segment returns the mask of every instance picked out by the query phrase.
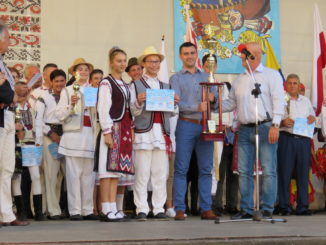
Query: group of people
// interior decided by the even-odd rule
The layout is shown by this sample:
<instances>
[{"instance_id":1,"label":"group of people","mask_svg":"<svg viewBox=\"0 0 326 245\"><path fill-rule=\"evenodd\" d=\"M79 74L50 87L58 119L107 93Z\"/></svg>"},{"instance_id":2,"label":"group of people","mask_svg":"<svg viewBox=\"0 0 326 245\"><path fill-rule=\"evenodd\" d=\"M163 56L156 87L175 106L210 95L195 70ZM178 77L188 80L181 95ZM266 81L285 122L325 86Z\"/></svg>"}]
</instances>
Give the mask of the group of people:
<instances>
[{"instance_id":1,"label":"group of people","mask_svg":"<svg viewBox=\"0 0 326 245\"><path fill-rule=\"evenodd\" d=\"M255 206L254 196L255 128L255 99L251 94L254 87L245 55L240 54L245 70L232 84L232 88L225 87L229 92L219 105L217 92L212 90L207 93L207 101L202 101L202 92L200 83L208 79L207 67L208 55L203 58L204 71L197 68L198 51L194 44L186 42L180 46L179 57L183 64L182 70L173 75L168 83L161 82L158 76L161 62L166 58L153 47L146 48L141 56L127 60L127 53L118 47L113 47L108 54L110 73L105 77L102 71L94 68L92 64L81 58L76 59L68 70L72 78L67 82L67 74L55 64L44 65L42 76L37 66L26 66L24 73L25 80L21 81L19 72L13 68L7 68L2 59L8 48L9 34L6 26L1 24L0 54L0 146L0 220L2 225L29 225L27 219L33 216L35 220L59 220L68 215L71 220L99 220L107 222L114 222L129 219L124 210L124 202L132 202L135 206L135 219L145 221L149 215L158 220L167 220L170 216L179 221L186 220L188 176L192 155L196 157L195 163L198 170L198 200L201 219L213 220L221 216L223 187L219 187L226 173L227 189L227 207L233 212L237 210L237 196L240 189L240 211L234 215L233 219L251 218ZM286 101L281 77L278 72L261 65L261 47L256 43L247 43L246 47L256 58L249 61L256 80L260 85L261 93L258 100L258 117L260 145L260 163L262 170L262 195L260 200L263 217L271 217L275 203L279 203L282 214L286 215L291 212L289 201L289 184L295 168L298 187L297 214L308 214L308 179L310 138L292 133L295 118L306 118L309 125L315 121L315 114L308 99L298 94L300 82L297 75L288 76L286 86L290 99ZM224 112L234 113L233 126L227 127L220 167L220 178L215 199L211 196L214 159L214 142L202 140L202 114L208 110L217 111L220 106ZM146 100L148 89L174 89L174 111L147 111ZM41 148L43 153L39 164L24 166L24 150L27 146ZM96 106L85 105L85 96L90 87L98 88ZM237 157L239 178L232 173L232 159ZM127 83L122 79L124 71L130 76L131 82ZM133 193L132 198L124 201L124 193ZM30 212L30 199L32 199L34 214ZM151 200L147 199L150 189Z\"/></svg>"}]
</instances>

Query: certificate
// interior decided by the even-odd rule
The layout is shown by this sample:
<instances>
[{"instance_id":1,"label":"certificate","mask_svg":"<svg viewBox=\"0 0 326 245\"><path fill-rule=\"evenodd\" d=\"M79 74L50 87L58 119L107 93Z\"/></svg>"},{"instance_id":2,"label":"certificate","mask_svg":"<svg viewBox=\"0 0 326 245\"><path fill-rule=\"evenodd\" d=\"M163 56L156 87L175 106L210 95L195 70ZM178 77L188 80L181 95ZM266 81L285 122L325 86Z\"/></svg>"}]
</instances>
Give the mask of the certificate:
<instances>
[{"instance_id":1,"label":"certificate","mask_svg":"<svg viewBox=\"0 0 326 245\"><path fill-rule=\"evenodd\" d=\"M48 149L50 153L53 158L53 159L57 160L63 157L63 155L59 153L58 152L59 145L57 143L53 143L48 145Z\"/></svg>"},{"instance_id":2,"label":"certificate","mask_svg":"<svg viewBox=\"0 0 326 245\"><path fill-rule=\"evenodd\" d=\"M304 136L311 138L313 138L314 129L315 125L315 122L311 124L308 124L307 119L308 118L296 118L294 124L293 130L293 134Z\"/></svg>"},{"instance_id":3,"label":"certificate","mask_svg":"<svg viewBox=\"0 0 326 245\"><path fill-rule=\"evenodd\" d=\"M95 107L97 102L97 98L98 88L89 87L85 87L83 91L84 95L84 101L85 107Z\"/></svg>"},{"instance_id":4,"label":"certificate","mask_svg":"<svg viewBox=\"0 0 326 245\"><path fill-rule=\"evenodd\" d=\"M28 145L21 147L22 155L22 165L25 166L38 166L41 164L42 158L42 150L43 150L42 146Z\"/></svg>"},{"instance_id":5,"label":"certificate","mask_svg":"<svg viewBox=\"0 0 326 245\"><path fill-rule=\"evenodd\" d=\"M146 110L149 111L162 111L173 112L174 110L174 97L175 93L174 90L166 89L146 89Z\"/></svg>"}]
</instances>

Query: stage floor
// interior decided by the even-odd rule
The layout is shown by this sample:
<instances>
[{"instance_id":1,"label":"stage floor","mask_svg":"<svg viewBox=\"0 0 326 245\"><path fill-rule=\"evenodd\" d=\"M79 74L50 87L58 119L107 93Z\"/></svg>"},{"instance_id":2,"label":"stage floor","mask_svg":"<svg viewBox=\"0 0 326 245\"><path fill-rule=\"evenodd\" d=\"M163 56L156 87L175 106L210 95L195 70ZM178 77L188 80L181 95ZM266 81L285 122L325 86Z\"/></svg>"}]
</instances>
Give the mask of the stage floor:
<instances>
[{"instance_id":1,"label":"stage floor","mask_svg":"<svg viewBox=\"0 0 326 245\"><path fill-rule=\"evenodd\" d=\"M59 221L31 222L31 225L24 227L2 227L0 230L0 244L104 244L133 244L137 245L146 244L176 244L180 245L187 244L253 244L326 244L326 214L316 214L312 216L290 216L287 223L278 223L274 224L263 222L254 222L214 224L214 221L203 221L196 217L188 217L186 221L155 221L137 222L137 221L113 223L105 223L97 221L84 221L74 222L65 220ZM274 218L282 218L279 215ZM223 217L223 219L228 219L228 217Z\"/></svg>"}]
</instances>

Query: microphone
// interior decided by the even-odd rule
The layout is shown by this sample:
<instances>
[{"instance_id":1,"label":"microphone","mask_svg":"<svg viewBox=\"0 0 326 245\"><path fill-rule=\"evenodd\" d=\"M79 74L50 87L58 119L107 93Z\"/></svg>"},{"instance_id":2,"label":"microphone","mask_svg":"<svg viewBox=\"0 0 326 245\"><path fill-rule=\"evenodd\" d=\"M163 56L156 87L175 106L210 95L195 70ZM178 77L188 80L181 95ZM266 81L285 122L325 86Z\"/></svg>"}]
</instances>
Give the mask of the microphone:
<instances>
[{"instance_id":1,"label":"microphone","mask_svg":"<svg viewBox=\"0 0 326 245\"><path fill-rule=\"evenodd\" d=\"M248 50L244 44L240 44L238 47L238 51L241 53L243 53L246 57L251 59L252 60L256 59L254 58L256 57L252 55Z\"/></svg>"}]
</instances>

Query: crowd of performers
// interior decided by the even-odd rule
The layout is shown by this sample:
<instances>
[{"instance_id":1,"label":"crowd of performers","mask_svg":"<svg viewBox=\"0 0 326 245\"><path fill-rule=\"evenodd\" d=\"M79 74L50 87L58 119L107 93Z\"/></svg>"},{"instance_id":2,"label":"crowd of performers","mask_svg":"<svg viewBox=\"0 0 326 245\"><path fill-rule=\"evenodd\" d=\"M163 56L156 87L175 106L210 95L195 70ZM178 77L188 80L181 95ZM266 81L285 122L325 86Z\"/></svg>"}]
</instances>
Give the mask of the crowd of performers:
<instances>
[{"instance_id":1,"label":"crowd of performers","mask_svg":"<svg viewBox=\"0 0 326 245\"><path fill-rule=\"evenodd\" d=\"M246 43L246 48L257 58L249 61L257 81L261 84L262 93L259 98L260 170L254 169L255 157L255 125L254 98L251 94L253 85L243 53L241 57L245 71L231 83L225 83L222 95L223 102L219 105L217 92L213 90L208 93L208 101L202 101L200 83L208 80L208 54L202 58L203 70L196 68L198 54L196 45L187 42L180 45L179 56L183 66L180 71L171 76L169 83L165 83L158 78L161 62L166 58L153 47L147 47L140 56L128 59L125 50L114 46L107 55L110 71L107 75L82 58L77 58L68 69L71 79L67 82L67 74L54 63L45 64L41 72L36 65L28 65L24 71L24 80L15 68L6 67L1 56L0 65L0 216L2 226L11 225L15 226L28 225L31 218L37 221L69 219L74 221L85 220L97 220L108 222L135 220L144 221L148 219L165 220L172 218L179 221L185 220L188 215L200 215L201 219L213 220L227 213L234 219L251 218L258 201L264 218L270 218L273 214L292 215L310 215L309 204L309 169L313 158L313 169L321 179L325 174L325 152L324 147L312 154L312 142L309 137L295 134L293 128L297 118L304 118L309 126L316 122L315 113L308 98L303 95L299 77L293 73L289 75L285 83L285 93L282 79L278 72L263 66L261 62L261 47L256 43ZM203 140L200 136L202 132L202 114L209 107L215 112L220 106L228 119L224 142L220 144ZM172 89L174 93L174 111L151 111L146 108L147 89ZM37 164L27 164L26 154L30 148L41 149L42 157ZM1 26L0 52L3 56L8 49L9 35L6 26ZM90 106L84 101L91 88L98 88L96 105ZM261 200L255 200L254 194L256 174L261 176ZM323 130L318 128L319 140L324 142ZM123 80L125 71L131 79L130 83ZM296 191L296 208L292 194L295 185ZM217 179L217 187L213 188L214 179ZM291 179L296 179L296 185L292 184ZM222 193L226 193L225 205ZM216 56L214 70L217 65Z\"/></svg>"}]
</instances>

